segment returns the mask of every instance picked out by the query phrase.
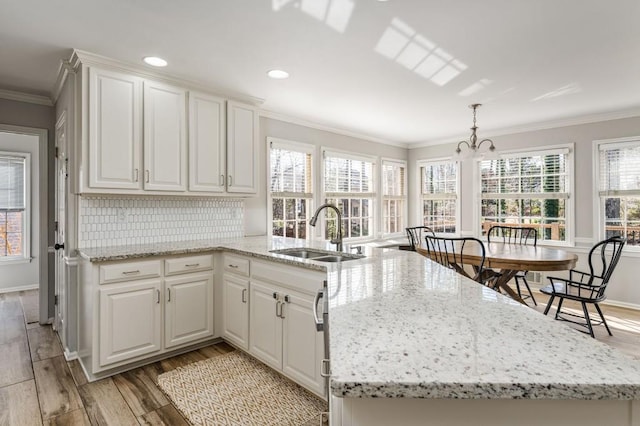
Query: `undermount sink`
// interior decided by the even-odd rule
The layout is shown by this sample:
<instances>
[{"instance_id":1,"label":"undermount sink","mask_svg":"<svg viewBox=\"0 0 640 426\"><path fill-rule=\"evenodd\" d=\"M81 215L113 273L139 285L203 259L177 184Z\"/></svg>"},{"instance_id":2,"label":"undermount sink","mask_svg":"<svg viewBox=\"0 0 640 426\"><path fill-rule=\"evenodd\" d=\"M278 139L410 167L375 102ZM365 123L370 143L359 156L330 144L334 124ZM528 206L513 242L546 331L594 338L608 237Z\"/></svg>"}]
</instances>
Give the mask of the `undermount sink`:
<instances>
[{"instance_id":1,"label":"undermount sink","mask_svg":"<svg viewBox=\"0 0 640 426\"><path fill-rule=\"evenodd\" d=\"M290 248L286 249L272 250L271 253L306 259L323 262L338 262L359 259L365 256L352 254L351 254L302 248Z\"/></svg>"}]
</instances>

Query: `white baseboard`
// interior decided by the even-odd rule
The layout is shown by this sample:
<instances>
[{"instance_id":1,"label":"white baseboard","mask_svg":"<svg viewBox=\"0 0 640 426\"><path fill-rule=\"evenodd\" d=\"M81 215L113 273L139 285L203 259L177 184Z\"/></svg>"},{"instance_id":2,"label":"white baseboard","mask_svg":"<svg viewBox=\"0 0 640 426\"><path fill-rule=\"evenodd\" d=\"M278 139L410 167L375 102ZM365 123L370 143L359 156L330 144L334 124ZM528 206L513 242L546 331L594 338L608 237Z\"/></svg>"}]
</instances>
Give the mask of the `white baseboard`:
<instances>
[{"instance_id":1,"label":"white baseboard","mask_svg":"<svg viewBox=\"0 0 640 426\"><path fill-rule=\"evenodd\" d=\"M600 303L603 305L607 305L624 308L634 310L639 310L640 312L640 305L638 304L631 303L612 300L607 300Z\"/></svg>"},{"instance_id":2,"label":"white baseboard","mask_svg":"<svg viewBox=\"0 0 640 426\"><path fill-rule=\"evenodd\" d=\"M35 290L39 289L39 284L33 284L31 285L20 286L5 288L0 288L0 293L5 293L23 291L31 290Z\"/></svg>"},{"instance_id":3,"label":"white baseboard","mask_svg":"<svg viewBox=\"0 0 640 426\"><path fill-rule=\"evenodd\" d=\"M66 360L67 361L71 361L77 359L78 359L78 355L77 351L75 351L71 352L66 349L65 349L63 354Z\"/></svg>"}]
</instances>

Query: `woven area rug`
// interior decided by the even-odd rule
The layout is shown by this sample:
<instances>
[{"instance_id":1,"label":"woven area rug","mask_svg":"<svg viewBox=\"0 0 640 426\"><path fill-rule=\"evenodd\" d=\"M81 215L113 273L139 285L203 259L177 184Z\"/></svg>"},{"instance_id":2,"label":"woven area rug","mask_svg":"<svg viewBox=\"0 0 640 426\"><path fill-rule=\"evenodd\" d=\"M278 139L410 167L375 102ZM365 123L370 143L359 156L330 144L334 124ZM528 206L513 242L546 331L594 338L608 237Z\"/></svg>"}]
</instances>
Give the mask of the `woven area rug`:
<instances>
[{"instance_id":1,"label":"woven area rug","mask_svg":"<svg viewBox=\"0 0 640 426\"><path fill-rule=\"evenodd\" d=\"M328 410L327 404L316 396L240 351L235 351L191 364L158 376L158 384L180 412L194 425L219 425L294 426L321 425L321 412Z\"/></svg>"}]
</instances>

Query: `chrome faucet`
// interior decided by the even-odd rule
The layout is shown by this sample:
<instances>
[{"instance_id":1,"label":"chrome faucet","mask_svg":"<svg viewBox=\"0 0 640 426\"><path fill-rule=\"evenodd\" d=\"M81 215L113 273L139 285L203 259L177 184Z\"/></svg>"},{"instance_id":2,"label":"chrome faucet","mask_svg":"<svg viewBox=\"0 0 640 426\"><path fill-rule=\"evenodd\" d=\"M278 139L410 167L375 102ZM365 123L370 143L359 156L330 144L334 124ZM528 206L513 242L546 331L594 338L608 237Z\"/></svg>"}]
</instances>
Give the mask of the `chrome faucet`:
<instances>
[{"instance_id":1,"label":"chrome faucet","mask_svg":"<svg viewBox=\"0 0 640 426\"><path fill-rule=\"evenodd\" d=\"M318 219L319 213L325 208L332 208L336 212L338 224L337 225L337 233L336 238L330 240L331 244L336 244L336 251L342 251L342 241L343 237L342 230L342 218L340 210L334 205L326 203L318 207L309 222L309 225L315 227Z\"/></svg>"}]
</instances>

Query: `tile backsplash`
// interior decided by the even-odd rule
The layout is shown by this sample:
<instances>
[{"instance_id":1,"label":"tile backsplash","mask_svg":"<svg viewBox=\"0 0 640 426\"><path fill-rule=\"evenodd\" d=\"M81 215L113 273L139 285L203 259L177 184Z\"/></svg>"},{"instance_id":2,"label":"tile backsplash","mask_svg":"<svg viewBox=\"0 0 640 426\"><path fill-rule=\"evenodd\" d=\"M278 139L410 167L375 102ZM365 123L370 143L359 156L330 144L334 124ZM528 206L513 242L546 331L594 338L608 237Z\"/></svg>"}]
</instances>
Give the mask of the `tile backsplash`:
<instances>
[{"instance_id":1,"label":"tile backsplash","mask_svg":"<svg viewBox=\"0 0 640 426\"><path fill-rule=\"evenodd\" d=\"M222 238L242 237L244 233L243 214L244 204L242 199L226 199L167 197L125 197L81 196L80 200L79 219L80 228L78 248L90 248L120 245L141 244Z\"/></svg>"}]
</instances>

